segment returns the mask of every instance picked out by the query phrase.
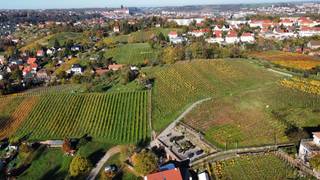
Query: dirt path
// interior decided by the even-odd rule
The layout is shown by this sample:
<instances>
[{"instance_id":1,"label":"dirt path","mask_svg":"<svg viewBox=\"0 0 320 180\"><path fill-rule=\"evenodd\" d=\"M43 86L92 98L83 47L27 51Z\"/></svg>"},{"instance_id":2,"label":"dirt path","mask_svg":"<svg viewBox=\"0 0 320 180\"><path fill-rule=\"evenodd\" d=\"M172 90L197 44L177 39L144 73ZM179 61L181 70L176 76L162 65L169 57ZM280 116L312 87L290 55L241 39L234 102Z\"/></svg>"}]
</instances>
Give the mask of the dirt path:
<instances>
[{"instance_id":1,"label":"dirt path","mask_svg":"<svg viewBox=\"0 0 320 180\"><path fill-rule=\"evenodd\" d=\"M114 147L113 147L106 152L106 153L102 158L91 171L88 177L87 176L87 180L94 180L99 173L101 169L102 169L104 164L107 162L110 157L116 154L121 152L122 146L116 146Z\"/></svg>"},{"instance_id":2,"label":"dirt path","mask_svg":"<svg viewBox=\"0 0 320 180\"><path fill-rule=\"evenodd\" d=\"M206 101L208 101L212 99L213 98L208 98L204 99L197 101L190 106L177 118L165 129L158 135L158 137L163 136L169 133L171 129L173 129L179 121L180 121L192 110L197 106ZM151 141L151 146L155 145L154 144L154 140L152 143Z\"/></svg>"}]
</instances>

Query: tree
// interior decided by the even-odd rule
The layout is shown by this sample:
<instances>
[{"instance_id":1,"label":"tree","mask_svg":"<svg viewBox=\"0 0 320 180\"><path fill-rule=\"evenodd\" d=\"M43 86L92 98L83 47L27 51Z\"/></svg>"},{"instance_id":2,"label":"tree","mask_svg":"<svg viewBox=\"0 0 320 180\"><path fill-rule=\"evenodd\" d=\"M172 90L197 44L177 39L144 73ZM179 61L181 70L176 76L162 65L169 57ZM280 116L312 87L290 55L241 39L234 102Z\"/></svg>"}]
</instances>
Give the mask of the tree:
<instances>
[{"instance_id":1,"label":"tree","mask_svg":"<svg viewBox=\"0 0 320 180\"><path fill-rule=\"evenodd\" d=\"M145 175L150 173L156 170L157 168L157 157L151 152L146 150L142 150L140 153L136 153L132 156L132 160L135 170L139 173Z\"/></svg>"},{"instance_id":2,"label":"tree","mask_svg":"<svg viewBox=\"0 0 320 180\"><path fill-rule=\"evenodd\" d=\"M70 164L69 171L69 172L72 177L76 177L81 176L87 174L92 166L91 164L86 158L79 155L76 155L72 160Z\"/></svg>"},{"instance_id":3,"label":"tree","mask_svg":"<svg viewBox=\"0 0 320 180\"><path fill-rule=\"evenodd\" d=\"M176 61L183 60L185 55L184 50L182 47L168 47L163 50L163 59L162 59L164 63L168 64L172 64L176 62Z\"/></svg>"},{"instance_id":4,"label":"tree","mask_svg":"<svg viewBox=\"0 0 320 180\"><path fill-rule=\"evenodd\" d=\"M314 156L310 159L310 163L313 168L318 171L320 171L320 155L319 154Z\"/></svg>"}]
</instances>

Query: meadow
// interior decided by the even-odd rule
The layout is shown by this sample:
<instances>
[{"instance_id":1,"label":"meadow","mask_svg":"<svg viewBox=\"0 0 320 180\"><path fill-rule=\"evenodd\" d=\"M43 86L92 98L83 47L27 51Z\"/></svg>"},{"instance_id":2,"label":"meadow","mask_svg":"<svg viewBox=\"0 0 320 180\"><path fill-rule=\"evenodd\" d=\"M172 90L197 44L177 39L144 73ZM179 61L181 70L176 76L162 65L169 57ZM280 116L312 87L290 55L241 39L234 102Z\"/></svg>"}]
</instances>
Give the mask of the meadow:
<instances>
[{"instance_id":1,"label":"meadow","mask_svg":"<svg viewBox=\"0 0 320 180\"><path fill-rule=\"evenodd\" d=\"M108 49L105 54L105 57L110 58L112 57L117 63L122 64L141 64L145 62L146 61L150 61L156 58L157 58L158 54L159 54L159 50L155 49L152 49L150 45L147 43L130 43L132 44L128 44L120 45L114 48Z\"/></svg>"},{"instance_id":2,"label":"meadow","mask_svg":"<svg viewBox=\"0 0 320 180\"><path fill-rule=\"evenodd\" d=\"M146 42L156 35L163 33L166 37L170 31L181 31L181 29L175 28L151 28L149 29L142 30L135 32L131 33L127 35L121 35L109 37L103 39L103 42L112 42L117 43L115 42L124 43L142 43Z\"/></svg>"},{"instance_id":3,"label":"meadow","mask_svg":"<svg viewBox=\"0 0 320 180\"><path fill-rule=\"evenodd\" d=\"M38 96L33 96L27 97L26 101L30 103L30 99L36 98L37 102L33 104L33 108L27 112L27 116L24 116L22 124L15 126L17 130L14 135L20 137L30 134L30 140L59 139L66 137L80 137L87 133L97 139L102 139L109 142L120 143L133 143L147 139L149 134L148 117L147 91L138 91L136 92L108 93L104 94L53 94ZM22 108L16 108L20 111L24 112L27 106L23 105Z\"/></svg>"},{"instance_id":4,"label":"meadow","mask_svg":"<svg viewBox=\"0 0 320 180\"><path fill-rule=\"evenodd\" d=\"M302 54L288 52L276 51L267 51L265 52L259 52L251 53L250 56L261 59L269 61L273 63L284 67L297 69L304 70L308 70L320 65L320 60L314 57Z\"/></svg>"},{"instance_id":5,"label":"meadow","mask_svg":"<svg viewBox=\"0 0 320 180\"><path fill-rule=\"evenodd\" d=\"M211 176L217 179L232 179L245 180L268 179L272 179L276 180L289 179L291 178L294 179L298 178L298 171L290 166L286 163L273 154L263 154L259 155L245 155L235 158L223 161L219 161L214 163L206 163L201 167L197 167L202 170L207 170Z\"/></svg>"},{"instance_id":6,"label":"meadow","mask_svg":"<svg viewBox=\"0 0 320 180\"><path fill-rule=\"evenodd\" d=\"M60 32L62 33L51 34L33 41L24 46L20 49L22 51L35 49L38 45L45 46L49 48L54 46L54 43L56 39L60 44L64 44L66 42L70 40L74 41L75 43L80 42L81 42L83 38L83 34L74 32Z\"/></svg>"}]
</instances>

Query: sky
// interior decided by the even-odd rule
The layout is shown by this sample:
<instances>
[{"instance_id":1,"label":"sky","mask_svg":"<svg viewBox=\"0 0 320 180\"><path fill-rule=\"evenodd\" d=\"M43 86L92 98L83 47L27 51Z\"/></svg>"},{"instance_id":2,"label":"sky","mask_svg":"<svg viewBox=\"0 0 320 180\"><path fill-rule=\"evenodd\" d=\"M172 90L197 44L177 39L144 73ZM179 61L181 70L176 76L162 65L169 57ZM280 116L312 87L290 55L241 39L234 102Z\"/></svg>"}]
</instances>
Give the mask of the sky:
<instances>
[{"instance_id":1,"label":"sky","mask_svg":"<svg viewBox=\"0 0 320 180\"><path fill-rule=\"evenodd\" d=\"M122 5L130 7L145 7L166 6L194 5L214 4L243 3L254 3L277 2L285 2L300 1L298 0L0 0L0 9L39 9L62 8L77 8L100 7L118 7ZM319 1L315 0L313 1Z\"/></svg>"}]
</instances>

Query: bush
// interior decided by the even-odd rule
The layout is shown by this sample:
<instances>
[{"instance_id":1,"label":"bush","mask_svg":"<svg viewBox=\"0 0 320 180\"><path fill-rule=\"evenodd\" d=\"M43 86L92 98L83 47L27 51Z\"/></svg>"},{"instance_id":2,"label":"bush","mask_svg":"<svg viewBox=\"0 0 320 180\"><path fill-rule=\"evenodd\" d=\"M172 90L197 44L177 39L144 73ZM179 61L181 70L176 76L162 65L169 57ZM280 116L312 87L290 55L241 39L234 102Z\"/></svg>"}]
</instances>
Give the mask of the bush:
<instances>
[{"instance_id":1,"label":"bush","mask_svg":"<svg viewBox=\"0 0 320 180\"><path fill-rule=\"evenodd\" d=\"M76 177L80 176L85 175L89 172L92 166L91 164L86 158L79 155L76 155L72 160L70 164L69 172L72 177Z\"/></svg>"}]
</instances>

